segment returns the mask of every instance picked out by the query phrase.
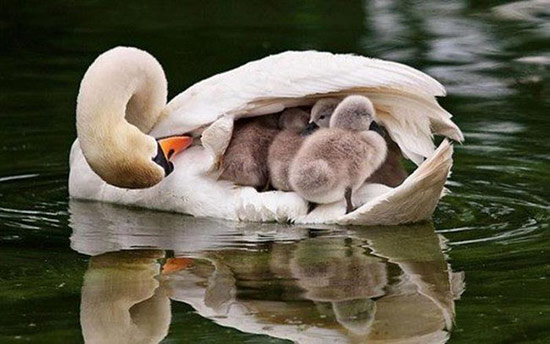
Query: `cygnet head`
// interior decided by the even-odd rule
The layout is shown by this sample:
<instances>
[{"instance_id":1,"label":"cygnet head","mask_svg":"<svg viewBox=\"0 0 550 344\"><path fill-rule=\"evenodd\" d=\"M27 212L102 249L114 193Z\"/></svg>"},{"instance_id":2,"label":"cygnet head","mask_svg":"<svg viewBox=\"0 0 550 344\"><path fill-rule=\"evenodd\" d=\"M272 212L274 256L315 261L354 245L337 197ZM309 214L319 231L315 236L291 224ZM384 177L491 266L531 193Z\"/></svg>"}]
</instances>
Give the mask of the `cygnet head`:
<instances>
[{"instance_id":1,"label":"cygnet head","mask_svg":"<svg viewBox=\"0 0 550 344\"><path fill-rule=\"evenodd\" d=\"M323 98L315 103L311 110L311 118L310 122L317 124L317 126L322 127L329 127L330 119L334 111L338 105L341 101L341 99L335 98Z\"/></svg>"},{"instance_id":2,"label":"cygnet head","mask_svg":"<svg viewBox=\"0 0 550 344\"><path fill-rule=\"evenodd\" d=\"M330 127L334 127L339 128L356 131L365 131L369 129L375 114L375 109L371 101L366 97L357 95L353 95L345 98L336 108L330 120Z\"/></svg>"},{"instance_id":3,"label":"cygnet head","mask_svg":"<svg viewBox=\"0 0 550 344\"><path fill-rule=\"evenodd\" d=\"M279 119L279 127L284 130L289 130L296 133L300 133L307 126L310 116L307 112L298 108L290 108L284 110Z\"/></svg>"},{"instance_id":4,"label":"cygnet head","mask_svg":"<svg viewBox=\"0 0 550 344\"><path fill-rule=\"evenodd\" d=\"M335 109L341 100L337 98L324 98L317 101L314 105L311 110L311 114L309 123L302 133L304 136L308 135L312 133L319 128L325 128L329 127L331 117Z\"/></svg>"}]
</instances>

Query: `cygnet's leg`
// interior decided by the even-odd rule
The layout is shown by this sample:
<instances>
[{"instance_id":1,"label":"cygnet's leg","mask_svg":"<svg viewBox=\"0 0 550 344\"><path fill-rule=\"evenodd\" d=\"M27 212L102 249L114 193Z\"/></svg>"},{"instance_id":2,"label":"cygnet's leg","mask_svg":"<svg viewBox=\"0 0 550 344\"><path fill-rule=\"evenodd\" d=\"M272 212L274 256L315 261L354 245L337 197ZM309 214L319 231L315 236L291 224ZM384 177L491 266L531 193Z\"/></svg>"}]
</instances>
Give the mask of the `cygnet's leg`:
<instances>
[{"instance_id":1,"label":"cygnet's leg","mask_svg":"<svg viewBox=\"0 0 550 344\"><path fill-rule=\"evenodd\" d=\"M346 204L346 215L354 210L352 202L352 189L349 187L345 189L345 195L344 193Z\"/></svg>"}]
</instances>

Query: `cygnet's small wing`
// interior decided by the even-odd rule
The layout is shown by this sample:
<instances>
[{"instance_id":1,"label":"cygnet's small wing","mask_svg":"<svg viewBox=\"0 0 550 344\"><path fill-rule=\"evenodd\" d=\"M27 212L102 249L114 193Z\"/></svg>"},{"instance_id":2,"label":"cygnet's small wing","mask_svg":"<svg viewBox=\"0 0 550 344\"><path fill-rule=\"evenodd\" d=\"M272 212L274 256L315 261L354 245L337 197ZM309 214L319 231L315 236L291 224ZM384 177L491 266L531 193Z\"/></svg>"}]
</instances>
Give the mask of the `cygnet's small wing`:
<instances>
[{"instance_id":1,"label":"cygnet's small wing","mask_svg":"<svg viewBox=\"0 0 550 344\"><path fill-rule=\"evenodd\" d=\"M362 94L370 97L380 114L377 119L387 128L390 134L403 150L404 154L418 164L433 152L432 131L461 141L463 137L459 129L450 119L451 115L439 106L435 97L446 95L443 86L433 78L413 68L402 64L359 56L310 51L297 52L289 51L248 63L242 66L199 82L177 96L165 108L163 116L150 133L157 137L186 132L211 123L223 115L242 117L261 115L281 111L287 107L312 104L319 98L334 95Z\"/></svg>"}]
</instances>

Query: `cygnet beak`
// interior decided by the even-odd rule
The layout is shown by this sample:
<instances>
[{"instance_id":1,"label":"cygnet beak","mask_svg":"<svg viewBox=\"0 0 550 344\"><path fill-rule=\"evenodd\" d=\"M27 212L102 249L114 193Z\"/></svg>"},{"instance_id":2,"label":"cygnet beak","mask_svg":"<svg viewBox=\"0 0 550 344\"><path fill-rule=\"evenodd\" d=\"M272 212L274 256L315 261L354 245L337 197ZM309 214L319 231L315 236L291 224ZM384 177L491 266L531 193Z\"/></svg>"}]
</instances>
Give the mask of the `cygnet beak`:
<instances>
[{"instance_id":1,"label":"cygnet beak","mask_svg":"<svg viewBox=\"0 0 550 344\"><path fill-rule=\"evenodd\" d=\"M314 122L310 122L303 130L301 134L301 136L308 136L317 130L320 127Z\"/></svg>"},{"instance_id":2,"label":"cygnet beak","mask_svg":"<svg viewBox=\"0 0 550 344\"><path fill-rule=\"evenodd\" d=\"M374 121L372 121L370 126L369 129L370 130L372 130L378 133L380 136L385 137L386 135L386 131L379 125Z\"/></svg>"},{"instance_id":3,"label":"cygnet beak","mask_svg":"<svg viewBox=\"0 0 550 344\"><path fill-rule=\"evenodd\" d=\"M160 139L157 140L158 146L158 151L157 156L152 160L163 168L165 172L165 176L167 176L174 170L173 164L169 160L175 155L189 147L193 143L193 138L188 136L179 135L175 136L172 136Z\"/></svg>"}]
</instances>

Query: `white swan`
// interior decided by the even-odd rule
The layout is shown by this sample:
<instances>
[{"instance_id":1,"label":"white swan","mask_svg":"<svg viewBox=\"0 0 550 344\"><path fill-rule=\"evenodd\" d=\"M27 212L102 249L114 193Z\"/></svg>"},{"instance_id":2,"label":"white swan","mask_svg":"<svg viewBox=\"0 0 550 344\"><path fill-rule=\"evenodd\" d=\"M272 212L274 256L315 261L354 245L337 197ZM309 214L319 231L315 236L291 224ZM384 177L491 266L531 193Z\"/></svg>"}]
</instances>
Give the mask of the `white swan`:
<instances>
[{"instance_id":1,"label":"white swan","mask_svg":"<svg viewBox=\"0 0 550 344\"><path fill-rule=\"evenodd\" d=\"M462 142L463 136L460 130L451 120L451 115L439 106L435 97L445 95L444 89L437 81L417 70L401 64L357 56L308 51L304 52L287 52L267 57L199 82L177 96L166 107L166 79L158 62L146 52L133 48L118 47L106 52L96 59L83 78L78 98L77 115L78 138L72 146L70 160L69 193L72 198L95 200L232 220L354 224L397 224L424 220L431 216L440 197L452 164L452 147L446 139L436 151L432 138L434 132ZM362 93L371 99L377 110L376 121L384 125L392 139L399 145L405 156L420 166L403 184L394 189L377 184L365 185L355 193L354 203L363 205L346 215L343 202L320 206L308 215L307 202L292 192L271 191L260 193L249 187L237 187L229 182L216 180L216 167L231 137L233 121L238 118L265 115L290 107L314 104L318 98ZM167 160L171 142L154 141L159 138L176 135L176 150L184 149L190 141L184 134L200 137L200 143Z\"/></svg>"}]
</instances>

